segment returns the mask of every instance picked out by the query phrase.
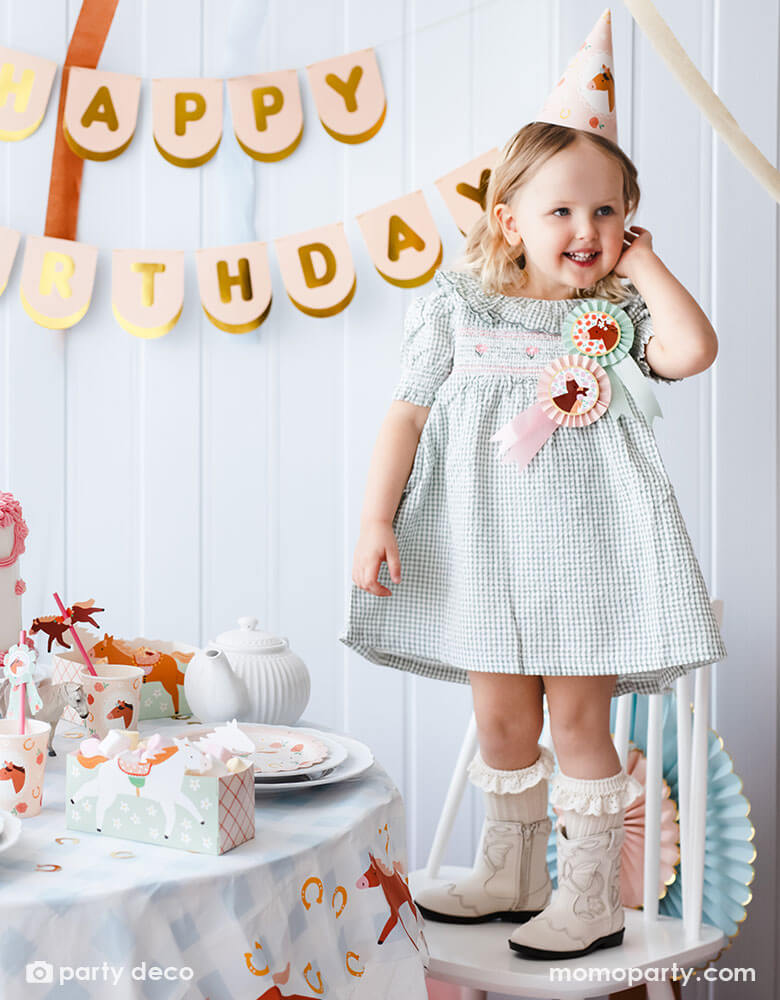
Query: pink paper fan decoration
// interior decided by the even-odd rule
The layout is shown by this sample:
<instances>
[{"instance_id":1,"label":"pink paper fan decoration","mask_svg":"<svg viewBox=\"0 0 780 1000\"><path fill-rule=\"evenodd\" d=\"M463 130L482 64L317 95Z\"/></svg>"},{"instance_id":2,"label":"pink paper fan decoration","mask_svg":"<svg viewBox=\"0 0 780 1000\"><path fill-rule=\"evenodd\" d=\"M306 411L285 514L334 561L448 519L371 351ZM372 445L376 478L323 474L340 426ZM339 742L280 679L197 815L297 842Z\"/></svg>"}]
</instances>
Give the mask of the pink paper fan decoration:
<instances>
[{"instance_id":1,"label":"pink paper fan decoration","mask_svg":"<svg viewBox=\"0 0 780 1000\"><path fill-rule=\"evenodd\" d=\"M625 907L637 908L642 906L644 883L643 861L645 837L645 797L643 793L626 809L625 822L625 836L622 854L621 873L621 892L622 902ZM671 798L668 784L663 780L662 787L659 893L661 899L666 893L666 889L675 879L675 868L679 860L679 827L676 821L677 805ZM646 782L646 758L639 749L631 748L629 752L626 771L637 779L644 788Z\"/></svg>"}]
</instances>

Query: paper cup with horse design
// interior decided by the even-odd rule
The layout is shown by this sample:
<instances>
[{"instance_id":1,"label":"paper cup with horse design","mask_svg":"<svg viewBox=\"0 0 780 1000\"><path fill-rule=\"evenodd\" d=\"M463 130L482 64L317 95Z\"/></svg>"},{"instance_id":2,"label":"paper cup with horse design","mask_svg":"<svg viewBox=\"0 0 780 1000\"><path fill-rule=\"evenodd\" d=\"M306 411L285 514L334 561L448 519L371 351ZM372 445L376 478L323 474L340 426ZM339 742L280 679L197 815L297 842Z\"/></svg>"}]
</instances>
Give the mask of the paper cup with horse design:
<instances>
[{"instance_id":1,"label":"paper cup with horse design","mask_svg":"<svg viewBox=\"0 0 780 1000\"><path fill-rule=\"evenodd\" d=\"M104 738L111 729L135 730L138 723L143 672L140 667L116 664L100 664L95 667L98 675L92 675L85 666L79 673L79 682L83 687L89 710L86 724L88 732L100 739Z\"/></svg>"},{"instance_id":2,"label":"paper cup with horse design","mask_svg":"<svg viewBox=\"0 0 780 1000\"><path fill-rule=\"evenodd\" d=\"M24 735L19 732L19 719L0 719L0 808L22 818L34 816L41 812L43 786L50 724L34 719L26 719Z\"/></svg>"}]
</instances>

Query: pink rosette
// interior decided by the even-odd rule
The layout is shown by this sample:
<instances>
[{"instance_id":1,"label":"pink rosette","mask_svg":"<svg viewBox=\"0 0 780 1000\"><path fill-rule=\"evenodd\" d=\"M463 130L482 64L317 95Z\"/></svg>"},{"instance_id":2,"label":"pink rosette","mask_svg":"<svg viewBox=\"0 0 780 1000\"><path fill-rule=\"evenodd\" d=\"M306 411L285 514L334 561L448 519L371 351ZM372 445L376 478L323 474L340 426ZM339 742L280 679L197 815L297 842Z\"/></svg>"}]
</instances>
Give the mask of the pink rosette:
<instances>
[{"instance_id":1,"label":"pink rosette","mask_svg":"<svg viewBox=\"0 0 780 1000\"><path fill-rule=\"evenodd\" d=\"M523 470L558 427L585 427L601 417L609 405L612 394L610 381L607 373L594 358L578 354L562 356L553 360L543 371L537 386L538 402L501 427L491 439L503 445L502 462L515 462Z\"/></svg>"}]
</instances>

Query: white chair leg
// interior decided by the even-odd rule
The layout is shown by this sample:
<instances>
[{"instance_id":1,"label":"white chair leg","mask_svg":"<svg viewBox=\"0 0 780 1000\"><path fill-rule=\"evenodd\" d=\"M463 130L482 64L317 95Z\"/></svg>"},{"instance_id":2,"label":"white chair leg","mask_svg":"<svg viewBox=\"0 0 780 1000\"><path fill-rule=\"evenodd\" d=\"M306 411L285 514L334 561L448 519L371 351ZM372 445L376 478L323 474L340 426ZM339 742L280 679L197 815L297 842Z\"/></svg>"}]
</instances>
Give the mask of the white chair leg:
<instances>
[{"instance_id":1,"label":"white chair leg","mask_svg":"<svg viewBox=\"0 0 780 1000\"><path fill-rule=\"evenodd\" d=\"M444 805L436 829L426 867L426 875L432 879L436 879L464 792L467 780L467 768L476 753L477 745L477 734L475 717L473 711L448 789Z\"/></svg>"},{"instance_id":2,"label":"white chair leg","mask_svg":"<svg viewBox=\"0 0 780 1000\"><path fill-rule=\"evenodd\" d=\"M671 981L666 980L658 982L650 982L646 983L647 996L648 1000L674 1000L675 996Z\"/></svg>"},{"instance_id":3,"label":"white chair leg","mask_svg":"<svg viewBox=\"0 0 780 1000\"><path fill-rule=\"evenodd\" d=\"M441 982L426 976L426 984L429 1000L487 1000L487 992L483 990Z\"/></svg>"},{"instance_id":4,"label":"white chair leg","mask_svg":"<svg viewBox=\"0 0 780 1000\"><path fill-rule=\"evenodd\" d=\"M685 934L694 940L699 934L702 914L704 856L706 833L706 815L710 682L710 665L697 669L695 683L695 706L693 728L690 797L690 814L691 818L688 840L690 867L688 873L683 869L683 893L688 887L687 912L684 916Z\"/></svg>"},{"instance_id":5,"label":"white chair leg","mask_svg":"<svg viewBox=\"0 0 780 1000\"><path fill-rule=\"evenodd\" d=\"M660 878L660 843L662 784L662 724L663 694L649 695L647 733L647 761L645 795L645 830L643 907L645 920L655 921L658 916L658 890Z\"/></svg>"},{"instance_id":6,"label":"white chair leg","mask_svg":"<svg viewBox=\"0 0 780 1000\"><path fill-rule=\"evenodd\" d=\"M631 711L635 695L630 693L619 698L617 702L614 744L622 767L626 767L628 755L630 719Z\"/></svg>"}]
</instances>

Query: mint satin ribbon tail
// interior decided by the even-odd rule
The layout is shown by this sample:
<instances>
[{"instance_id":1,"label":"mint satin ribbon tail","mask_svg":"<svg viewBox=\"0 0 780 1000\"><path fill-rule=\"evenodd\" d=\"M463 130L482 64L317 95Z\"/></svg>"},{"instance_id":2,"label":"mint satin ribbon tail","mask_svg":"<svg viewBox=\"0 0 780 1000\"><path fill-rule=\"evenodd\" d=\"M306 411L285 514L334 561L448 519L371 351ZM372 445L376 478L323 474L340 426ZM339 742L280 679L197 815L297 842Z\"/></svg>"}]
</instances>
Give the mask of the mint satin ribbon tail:
<instances>
[{"instance_id":1,"label":"mint satin ribbon tail","mask_svg":"<svg viewBox=\"0 0 780 1000\"><path fill-rule=\"evenodd\" d=\"M643 414L650 426L654 418L663 416L661 408L655 395L648 384L648 380L642 373L632 356L628 355L619 362L608 369L611 384L613 391L613 397L609 408L615 418L621 414L630 415L623 386L627 387L638 408ZM619 409L615 412L616 395L620 398ZM618 390L618 382L623 382Z\"/></svg>"}]
</instances>

